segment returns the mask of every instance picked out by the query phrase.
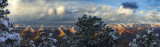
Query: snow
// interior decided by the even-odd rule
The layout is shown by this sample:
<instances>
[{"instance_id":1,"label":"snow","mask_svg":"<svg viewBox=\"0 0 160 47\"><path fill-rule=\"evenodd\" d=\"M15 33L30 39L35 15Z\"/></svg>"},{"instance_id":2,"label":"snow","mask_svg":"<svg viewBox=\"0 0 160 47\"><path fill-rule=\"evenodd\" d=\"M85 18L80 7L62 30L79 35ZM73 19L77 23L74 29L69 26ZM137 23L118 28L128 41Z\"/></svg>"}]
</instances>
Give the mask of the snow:
<instances>
[{"instance_id":1,"label":"snow","mask_svg":"<svg viewBox=\"0 0 160 47\"><path fill-rule=\"evenodd\" d=\"M0 37L0 42L3 42L3 44L6 40L6 38L4 37Z\"/></svg>"},{"instance_id":2,"label":"snow","mask_svg":"<svg viewBox=\"0 0 160 47\"><path fill-rule=\"evenodd\" d=\"M22 41L22 39L18 33L15 33L11 34L3 32L4 33L0 33L2 34L0 38L0 42L4 42L9 39L13 40L17 40L19 44L21 39Z\"/></svg>"},{"instance_id":3,"label":"snow","mask_svg":"<svg viewBox=\"0 0 160 47\"><path fill-rule=\"evenodd\" d=\"M47 38L44 36L41 37L42 41L43 40Z\"/></svg>"},{"instance_id":4,"label":"snow","mask_svg":"<svg viewBox=\"0 0 160 47\"><path fill-rule=\"evenodd\" d=\"M150 30L149 28L148 30L146 30L149 35L151 32L153 32L154 29Z\"/></svg>"},{"instance_id":5,"label":"snow","mask_svg":"<svg viewBox=\"0 0 160 47\"><path fill-rule=\"evenodd\" d=\"M147 32L145 33L148 33L143 35L139 34L136 35L139 35L135 37L137 38L133 39L133 43L132 41L129 45L131 47L138 47L136 46L140 47L159 47L159 41L158 40L159 34L155 34L155 33L152 28L151 30L150 29L146 30ZM154 39L151 39L152 38ZM142 45L143 45L144 46L142 46Z\"/></svg>"},{"instance_id":6,"label":"snow","mask_svg":"<svg viewBox=\"0 0 160 47\"><path fill-rule=\"evenodd\" d=\"M28 43L32 46L30 47L36 47L36 45L35 45L33 40L32 40Z\"/></svg>"},{"instance_id":7,"label":"snow","mask_svg":"<svg viewBox=\"0 0 160 47\"><path fill-rule=\"evenodd\" d=\"M7 15L0 15L3 16L4 19L9 17L5 16Z\"/></svg>"},{"instance_id":8,"label":"snow","mask_svg":"<svg viewBox=\"0 0 160 47\"><path fill-rule=\"evenodd\" d=\"M0 3L4 2L2 1L4 0L0 0Z\"/></svg>"},{"instance_id":9,"label":"snow","mask_svg":"<svg viewBox=\"0 0 160 47\"><path fill-rule=\"evenodd\" d=\"M109 35L115 40L119 39L117 38L119 37L114 35L118 32L115 28L114 31L115 32L110 32Z\"/></svg>"},{"instance_id":10,"label":"snow","mask_svg":"<svg viewBox=\"0 0 160 47\"><path fill-rule=\"evenodd\" d=\"M49 36L52 36L52 33L49 33Z\"/></svg>"},{"instance_id":11,"label":"snow","mask_svg":"<svg viewBox=\"0 0 160 47\"><path fill-rule=\"evenodd\" d=\"M58 41L56 39L52 38L49 38L55 43Z\"/></svg>"},{"instance_id":12,"label":"snow","mask_svg":"<svg viewBox=\"0 0 160 47\"><path fill-rule=\"evenodd\" d=\"M148 30L147 34L148 33L149 34L153 31Z\"/></svg>"},{"instance_id":13,"label":"snow","mask_svg":"<svg viewBox=\"0 0 160 47\"><path fill-rule=\"evenodd\" d=\"M93 25L99 25L101 23L96 23Z\"/></svg>"},{"instance_id":14,"label":"snow","mask_svg":"<svg viewBox=\"0 0 160 47\"><path fill-rule=\"evenodd\" d=\"M13 30L13 28L9 28L9 31Z\"/></svg>"},{"instance_id":15,"label":"snow","mask_svg":"<svg viewBox=\"0 0 160 47\"><path fill-rule=\"evenodd\" d=\"M51 37L47 38L46 39L48 40L43 40L44 47L45 46L55 47L54 44L55 42L56 44L57 40L53 38L49 38ZM41 45L41 44L40 43L40 45Z\"/></svg>"},{"instance_id":16,"label":"snow","mask_svg":"<svg viewBox=\"0 0 160 47\"><path fill-rule=\"evenodd\" d=\"M34 43L33 39L32 41L31 39L30 43Z\"/></svg>"},{"instance_id":17,"label":"snow","mask_svg":"<svg viewBox=\"0 0 160 47\"><path fill-rule=\"evenodd\" d=\"M0 36L4 36L9 33L7 32L5 32L1 31L0 34L1 32Z\"/></svg>"},{"instance_id":18,"label":"snow","mask_svg":"<svg viewBox=\"0 0 160 47\"><path fill-rule=\"evenodd\" d=\"M115 28L114 31L114 32L118 32Z\"/></svg>"},{"instance_id":19,"label":"snow","mask_svg":"<svg viewBox=\"0 0 160 47\"><path fill-rule=\"evenodd\" d=\"M4 3L1 5L8 5L8 3Z\"/></svg>"},{"instance_id":20,"label":"snow","mask_svg":"<svg viewBox=\"0 0 160 47\"><path fill-rule=\"evenodd\" d=\"M137 34L136 37L139 38L141 36Z\"/></svg>"},{"instance_id":21,"label":"snow","mask_svg":"<svg viewBox=\"0 0 160 47\"><path fill-rule=\"evenodd\" d=\"M133 39L133 42L136 42L136 39Z\"/></svg>"},{"instance_id":22,"label":"snow","mask_svg":"<svg viewBox=\"0 0 160 47\"><path fill-rule=\"evenodd\" d=\"M53 44L52 47L55 47Z\"/></svg>"},{"instance_id":23,"label":"snow","mask_svg":"<svg viewBox=\"0 0 160 47\"><path fill-rule=\"evenodd\" d=\"M138 47L138 45L136 44L132 44L134 43L128 45L131 47Z\"/></svg>"},{"instance_id":24,"label":"snow","mask_svg":"<svg viewBox=\"0 0 160 47\"><path fill-rule=\"evenodd\" d=\"M10 10L6 9L5 11L8 15L10 12Z\"/></svg>"},{"instance_id":25,"label":"snow","mask_svg":"<svg viewBox=\"0 0 160 47\"><path fill-rule=\"evenodd\" d=\"M115 41L116 40L118 39L119 38L114 35L112 35L112 37Z\"/></svg>"},{"instance_id":26,"label":"snow","mask_svg":"<svg viewBox=\"0 0 160 47\"><path fill-rule=\"evenodd\" d=\"M153 42L152 44L157 44L157 42Z\"/></svg>"},{"instance_id":27,"label":"snow","mask_svg":"<svg viewBox=\"0 0 160 47\"><path fill-rule=\"evenodd\" d=\"M63 37L63 39L67 39L69 37L65 36L67 37Z\"/></svg>"},{"instance_id":28,"label":"snow","mask_svg":"<svg viewBox=\"0 0 160 47\"><path fill-rule=\"evenodd\" d=\"M5 47L13 47L20 46L20 42L22 39L20 36L20 34L14 32L10 32L12 29L13 31L13 22L9 21L9 19L7 15L8 14L11 12L7 9L6 8L5 12L3 8L7 7L5 6L8 5L7 1L9 0L0 0L1 7L0 12L1 10L0 14L1 18L0 17L0 22L1 28L5 28L3 29L4 30L0 29L0 46ZM10 41L9 42L8 44L8 39L9 40L12 40ZM7 44L6 45L6 43L7 43Z\"/></svg>"},{"instance_id":29,"label":"snow","mask_svg":"<svg viewBox=\"0 0 160 47\"><path fill-rule=\"evenodd\" d=\"M159 37L159 34L155 34L156 37Z\"/></svg>"},{"instance_id":30,"label":"snow","mask_svg":"<svg viewBox=\"0 0 160 47\"><path fill-rule=\"evenodd\" d=\"M5 27L8 27L8 21L6 20L0 20L0 23L5 25Z\"/></svg>"},{"instance_id":31,"label":"snow","mask_svg":"<svg viewBox=\"0 0 160 47\"><path fill-rule=\"evenodd\" d=\"M7 37L12 40L21 40L21 38L19 34L17 33L13 33L15 34L8 34L8 36Z\"/></svg>"},{"instance_id":32,"label":"snow","mask_svg":"<svg viewBox=\"0 0 160 47\"><path fill-rule=\"evenodd\" d=\"M143 39L144 38L148 35L143 35Z\"/></svg>"}]
</instances>

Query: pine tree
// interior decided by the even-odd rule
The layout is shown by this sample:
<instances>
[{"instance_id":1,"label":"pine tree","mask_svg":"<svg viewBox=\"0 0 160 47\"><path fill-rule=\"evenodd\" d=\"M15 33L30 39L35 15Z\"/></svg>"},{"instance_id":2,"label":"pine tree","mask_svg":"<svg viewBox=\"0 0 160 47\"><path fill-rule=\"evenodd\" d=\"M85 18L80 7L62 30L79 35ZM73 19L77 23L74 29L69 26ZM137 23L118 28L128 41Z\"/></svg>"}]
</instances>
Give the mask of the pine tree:
<instances>
[{"instance_id":1,"label":"pine tree","mask_svg":"<svg viewBox=\"0 0 160 47\"><path fill-rule=\"evenodd\" d=\"M130 43L129 46L132 47L160 47L159 44L158 37L159 39L159 34L156 34L154 31L154 29L150 30L152 29L148 29L147 31L146 29L147 33L146 35L142 35L139 33L137 34L135 39L132 40L134 41Z\"/></svg>"},{"instance_id":2,"label":"pine tree","mask_svg":"<svg viewBox=\"0 0 160 47\"><path fill-rule=\"evenodd\" d=\"M8 5L7 0L0 0L0 27L1 31L9 31L13 29L13 22L9 21L9 19L7 15L8 14L11 12L7 9L5 11L4 8Z\"/></svg>"},{"instance_id":3,"label":"pine tree","mask_svg":"<svg viewBox=\"0 0 160 47\"><path fill-rule=\"evenodd\" d=\"M57 40L53 38L52 37L52 33L49 33L49 36L46 37L42 36L41 39L43 42L38 46L43 47L55 47L55 46L57 42Z\"/></svg>"},{"instance_id":4,"label":"pine tree","mask_svg":"<svg viewBox=\"0 0 160 47\"><path fill-rule=\"evenodd\" d=\"M31 40L29 43L28 43L23 46L26 47L55 47L56 43L57 43L57 39L55 39L52 37L52 33L48 33L50 34L47 36L41 35L39 39L41 39L37 41L39 42L37 43L34 42L38 42L36 41Z\"/></svg>"},{"instance_id":5,"label":"pine tree","mask_svg":"<svg viewBox=\"0 0 160 47\"><path fill-rule=\"evenodd\" d=\"M115 29L109 28L109 27L108 25L104 32L99 33L98 35L98 39L100 43L98 44L101 46L105 46L108 47L106 46L112 47L116 47L118 45L116 45L119 38L119 32Z\"/></svg>"},{"instance_id":6,"label":"pine tree","mask_svg":"<svg viewBox=\"0 0 160 47\"><path fill-rule=\"evenodd\" d=\"M79 18L78 17L78 22L76 24L80 29L80 31L78 31L74 34L73 35L72 37L67 37L70 39L66 41L68 42L64 42L61 46L62 47L67 47L65 46L72 47L97 47L101 46L99 47L103 46L107 46L105 45L100 45L103 43L101 42L107 43L110 41L106 42L100 39L103 39L103 37L109 37L107 36L103 36L107 34L108 35L107 33L109 33L111 36L112 37L110 37L107 39L113 39L115 38L110 38L113 37L116 37L113 35L111 35L116 33L110 33L109 31L106 33L105 33L101 31L105 31L104 30L104 26L106 25L102 23L104 23L101 18L97 18L96 16L92 17L90 16L88 17L87 15L83 15L83 17ZM114 30L110 30L112 32L113 31L114 32ZM100 32L102 32L103 33L101 34L100 33ZM110 45L106 45L108 46L110 46ZM103 34L104 33L104 35L101 35ZM110 44L112 45L114 44Z\"/></svg>"},{"instance_id":7,"label":"pine tree","mask_svg":"<svg viewBox=\"0 0 160 47\"><path fill-rule=\"evenodd\" d=\"M0 0L0 46L5 47L12 47L10 46L15 47L20 45L20 41L21 39L18 33L12 32L10 31L13 30L13 24L14 26L13 22L10 21L7 15L8 14L11 12L7 9L5 11L4 9L8 4L8 0Z\"/></svg>"}]
</instances>

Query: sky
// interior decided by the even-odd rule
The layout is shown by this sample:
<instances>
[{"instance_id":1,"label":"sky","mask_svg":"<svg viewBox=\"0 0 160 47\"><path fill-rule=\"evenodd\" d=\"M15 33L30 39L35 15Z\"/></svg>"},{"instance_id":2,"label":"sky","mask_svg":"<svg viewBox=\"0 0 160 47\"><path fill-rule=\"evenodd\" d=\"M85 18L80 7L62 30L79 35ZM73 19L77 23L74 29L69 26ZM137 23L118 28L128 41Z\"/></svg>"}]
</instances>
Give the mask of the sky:
<instances>
[{"instance_id":1,"label":"sky","mask_svg":"<svg viewBox=\"0 0 160 47\"><path fill-rule=\"evenodd\" d=\"M61 23L76 23L78 17L84 16L82 15L85 14L93 16L96 16L102 18L105 23L142 23L159 24L160 22L160 0L8 0L9 4L6 9L9 9L11 12L12 13L8 15L10 19L11 20L17 24L44 24Z\"/></svg>"}]
</instances>

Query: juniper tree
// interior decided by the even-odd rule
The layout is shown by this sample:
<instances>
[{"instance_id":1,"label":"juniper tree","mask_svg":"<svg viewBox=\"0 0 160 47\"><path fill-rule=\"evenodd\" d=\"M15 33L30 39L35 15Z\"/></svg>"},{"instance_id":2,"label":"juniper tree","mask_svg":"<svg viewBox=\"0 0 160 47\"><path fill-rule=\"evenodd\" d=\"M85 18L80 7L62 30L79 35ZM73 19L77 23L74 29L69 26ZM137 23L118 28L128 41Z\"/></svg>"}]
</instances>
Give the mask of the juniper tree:
<instances>
[{"instance_id":1,"label":"juniper tree","mask_svg":"<svg viewBox=\"0 0 160 47\"><path fill-rule=\"evenodd\" d=\"M13 28L13 22L10 21L7 15L8 14L11 12L7 9L6 10L4 9L8 4L8 0L0 0L0 46L5 47L12 47L10 46L15 47L20 45L20 41L21 39L18 33L12 32L11 31Z\"/></svg>"},{"instance_id":2,"label":"juniper tree","mask_svg":"<svg viewBox=\"0 0 160 47\"><path fill-rule=\"evenodd\" d=\"M147 33L146 35L142 35L139 33L137 34L135 39L132 40L134 41L130 43L129 46L132 47L160 47L159 44L159 39L158 41L159 35L160 34L156 34L152 28L152 30L148 29L147 31L146 29Z\"/></svg>"}]
</instances>

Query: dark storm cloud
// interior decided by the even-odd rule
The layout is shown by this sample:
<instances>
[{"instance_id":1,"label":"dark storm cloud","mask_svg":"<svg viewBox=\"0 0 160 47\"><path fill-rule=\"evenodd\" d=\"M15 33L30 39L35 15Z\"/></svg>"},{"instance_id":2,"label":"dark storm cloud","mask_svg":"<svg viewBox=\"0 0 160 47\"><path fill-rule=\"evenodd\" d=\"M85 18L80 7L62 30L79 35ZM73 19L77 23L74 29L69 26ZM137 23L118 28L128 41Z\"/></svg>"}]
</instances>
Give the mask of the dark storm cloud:
<instances>
[{"instance_id":1,"label":"dark storm cloud","mask_svg":"<svg viewBox=\"0 0 160 47\"><path fill-rule=\"evenodd\" d=\"M129 8L134 9L138 9L138 4L137 6L136 2L123 2L122 5L124 8Z\"/></svg>"}]
</instances>

